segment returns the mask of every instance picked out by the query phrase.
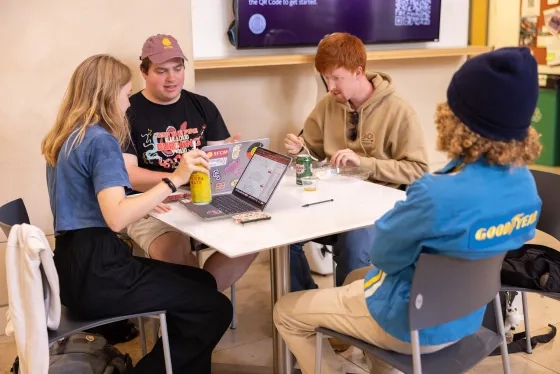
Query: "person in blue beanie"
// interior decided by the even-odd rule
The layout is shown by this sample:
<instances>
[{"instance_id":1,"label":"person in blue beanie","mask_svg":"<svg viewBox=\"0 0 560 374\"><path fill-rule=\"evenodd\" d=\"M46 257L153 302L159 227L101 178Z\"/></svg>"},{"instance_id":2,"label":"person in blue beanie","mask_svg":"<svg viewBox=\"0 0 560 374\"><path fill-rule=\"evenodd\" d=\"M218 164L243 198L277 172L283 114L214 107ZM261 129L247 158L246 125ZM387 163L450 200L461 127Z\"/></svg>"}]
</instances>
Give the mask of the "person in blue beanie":
<instances>
[{"instance_id":1,"label":"person in blue beanie","mask_svg":"<svg viewBox=\"0 0 560 374\"><path fill-rule=\"evenodd\" d=\"M541 206L534 179L527 165L532 164L541 152L540 135L529 125L536 106L539 88L536 61L527 48L512 47L499 49L470 59L454 74L447 91L447 101L436 107L437 147L452 160L443 169L433 174L426 174L409 186L405 199L375 222L373 244L369 252L372 267L359 270L349 275L343 287L288 293L274 307L274 322L277 329L296 357L304 374L314 373L315 341L315 328L321 326L358 338L384 349L410 355L412 350L408 316L408 307L411 282L419 255L424 252L470 259L489 257L520 247L534 237ZM420 331L421 353L436 352L477 331L482 323L485 307L457 320ZM340 362L328 343L324 347L322 373L327 374L341 372ZM354 281L359 272L366 277Z\"/></svg>"}]
</instances>

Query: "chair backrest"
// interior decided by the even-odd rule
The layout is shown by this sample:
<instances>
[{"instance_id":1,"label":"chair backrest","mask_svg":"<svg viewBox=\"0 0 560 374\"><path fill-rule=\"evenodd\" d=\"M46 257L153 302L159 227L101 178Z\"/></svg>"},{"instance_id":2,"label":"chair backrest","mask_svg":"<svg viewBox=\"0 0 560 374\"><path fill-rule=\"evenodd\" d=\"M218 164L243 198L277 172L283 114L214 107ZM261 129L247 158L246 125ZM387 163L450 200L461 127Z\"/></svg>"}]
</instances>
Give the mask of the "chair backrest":
<instances>
[{"instance_id":1,"label":"chair backrest","mask_svg":"<svg viewBox=\"0 0 560 374\"><path fill-rule=\"evenodd\" d=\"M18 224L24 224L22 223L30 224L29 217L25 206L23 200L20 198L7 203L0 207L0 227L6 236L8 236L12 226Z\"/></svg>"},{"instance_id":2,"label":"chair backrest","mask_svg":"<svg viewBox=\"0 0 560 374\"><path fill-rule=\"evenodd\" d=\"M541 215L537 224L537 229L546 233L560 240L560 209L558 209L560 202L560 195L557 190L558 186L560 186L560 175L543 171L531 170L537 186L538 193L542 201Z\"/></svg>"},{"instance_id":3,"label":"chair backrest","mask_svg":"<svg viewBox=\"0 0 560 374\"><path fill-rule=\"evenodd\" d=\"M9 233L12 227L17 224L30 224L30 220L24 203L22 199L20 198L7 203L0 207L0 227L6 236L7 238L9 235ZM47 282L42 266L40 266L43 283ZM44 297L47 297L46 291L44 288Z\"/></svg>"},{"instance_id":4,"label":"chair backrest","mask_svg":"<svg viewBox=\"0 0 560 374\"><path fill-rule=\"evenodd\" d=\"M420 330L452 321L471 313L489 303L498 293L501 285L500 276L500 271L506 252L490 258L475 260L469 260L438 255L426 254L421 254L414 273L410 295L409 310L409 320L411 330Z\"/></svg>"}]
</instances>

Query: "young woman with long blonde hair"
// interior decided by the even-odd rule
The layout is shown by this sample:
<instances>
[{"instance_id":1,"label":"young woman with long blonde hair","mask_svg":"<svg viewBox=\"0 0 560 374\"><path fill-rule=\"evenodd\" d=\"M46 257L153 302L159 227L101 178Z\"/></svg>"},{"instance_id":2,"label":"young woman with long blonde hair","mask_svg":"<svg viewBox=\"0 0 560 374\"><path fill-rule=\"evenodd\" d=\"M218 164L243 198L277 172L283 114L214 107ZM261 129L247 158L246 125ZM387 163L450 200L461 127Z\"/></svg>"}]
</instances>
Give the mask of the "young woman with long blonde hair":
<instances>
[{"instance_id":1,"label":"young woman with long blonde hair","mask_svg":"<svg viewBox=\"0 0 560 374\"><path fill-rule=\"evenodd\" d=\"M176 187L187 183L192 172L197 171L208 173L208 156L198 149L184 154L179 166L173 174L144 194L126 198L126 191L131 188L121 151L129 136L129 129L125 114L131 89L131 69L110 55L95 55L82 62L74 72L54 125L42 143L42 151L47 162L47 181L56 237L55 262L59 275L62 303L73 313L86 319L158 310L167 310L170 345L174 373L210 373L212 351L229 325L232 317L232 306L227 297L218 292L215 279L207 272L198 268L166 263L149 259L133 257L130 248L119 239L116 233L155 209L161 211L171 209L161 203ZM136 364L135 373L161 373L165 372L162 344L160 339L152 351Z\"/></svg>"}]
</instances>

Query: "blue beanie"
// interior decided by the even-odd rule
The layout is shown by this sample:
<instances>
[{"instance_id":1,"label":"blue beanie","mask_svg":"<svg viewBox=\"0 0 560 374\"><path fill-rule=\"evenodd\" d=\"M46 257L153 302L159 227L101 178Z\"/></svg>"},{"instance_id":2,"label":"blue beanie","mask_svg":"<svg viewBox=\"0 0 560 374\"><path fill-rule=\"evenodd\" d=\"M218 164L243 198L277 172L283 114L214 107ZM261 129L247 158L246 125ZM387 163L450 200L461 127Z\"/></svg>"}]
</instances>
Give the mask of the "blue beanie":
<instances>
[{"instance_id":1,"label":"blue beanie","mask_svg":"<svg viewBox=\"0 0 560 374\"><path fill-rule=\"evenodd\" d=\"M454 114L470 129L488 139L499 141L521 140L526 137L537 103L539 91L537 64L529 49L524 47L507 47L480 55L466 61L453 76L447 91L447 101Z\"/></svg>"}]
</instances>

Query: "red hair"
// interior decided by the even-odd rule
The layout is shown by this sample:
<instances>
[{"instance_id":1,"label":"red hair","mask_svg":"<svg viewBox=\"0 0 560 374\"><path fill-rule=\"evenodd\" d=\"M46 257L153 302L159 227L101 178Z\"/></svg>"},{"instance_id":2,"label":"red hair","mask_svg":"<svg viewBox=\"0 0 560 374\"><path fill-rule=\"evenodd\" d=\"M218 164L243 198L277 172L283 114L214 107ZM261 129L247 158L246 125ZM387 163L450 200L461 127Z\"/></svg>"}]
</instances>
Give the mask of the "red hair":
<instances>
[{"instance_id":1,"label":"red hair","mask_svg":"<svg viewBox=\"0 0 560 374\"><path fill-rule=\"evenodd\" d=\"M353 72L361 67L364 72L366 68L367 56L365 47L362 41L356 36L346 33L334 33L326 36L319 43L315 58L315 67L319 73L324 74L332 71L338 68L344 68L349 71Z\"/></svg>"}]
</instances>

